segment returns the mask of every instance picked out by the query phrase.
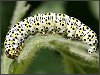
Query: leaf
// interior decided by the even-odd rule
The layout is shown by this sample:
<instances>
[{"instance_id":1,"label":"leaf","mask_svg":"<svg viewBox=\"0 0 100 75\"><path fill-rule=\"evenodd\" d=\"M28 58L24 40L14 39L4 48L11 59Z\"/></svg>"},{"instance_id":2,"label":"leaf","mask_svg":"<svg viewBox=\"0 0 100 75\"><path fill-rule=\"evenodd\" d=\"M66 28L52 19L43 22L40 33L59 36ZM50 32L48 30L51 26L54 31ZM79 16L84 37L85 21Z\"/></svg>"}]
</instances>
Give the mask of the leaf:
<instances>
[{"instance_id":1,"label":"leaf","mask_svg":"<svg viewBox=\"0 0 100 75\"><path fill-rule=\"evenodd\" d=\"M73 74L71 73L75 73L79 74L77 73L86 74L94 74L99 72L99 68L98 70L99 66L99 57L98 53L95 53L91 55L88 54L86 50L88 50L88 46L86 49L86 45L85 47L84 43L76 41L73 41L63 40L61 41L57 41L49 42L53 45L54 45L55 48L60 52L63 57L62 62L63 60L63 62L66 67L65 72L68 73Z\"/></svg>"}]
</instances>

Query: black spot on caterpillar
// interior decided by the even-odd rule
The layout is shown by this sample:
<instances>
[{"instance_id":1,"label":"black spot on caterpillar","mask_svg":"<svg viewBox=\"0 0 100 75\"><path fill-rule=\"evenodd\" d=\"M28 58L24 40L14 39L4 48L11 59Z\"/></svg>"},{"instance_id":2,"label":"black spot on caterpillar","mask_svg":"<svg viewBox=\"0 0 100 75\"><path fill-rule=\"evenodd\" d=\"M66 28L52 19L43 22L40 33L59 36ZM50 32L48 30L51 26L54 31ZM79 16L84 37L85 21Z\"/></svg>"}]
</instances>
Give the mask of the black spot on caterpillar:
<instances>
[{"instance_id":1,"label":"black spot on caterpillar","mask_svg":"<svg viewBox=\"0 0 100 75\"><path fill-rule=\"evenodd\" d=\"M14 59L20 55L20 50L21 52L24 42L25 38L32 34L40 33L43 34L53 33L62 34L66 34L64 33L68 34L65 36L72 39L74 38L80 40L90 46L89 50L88 48L88 53L90 54L95 51L96 51L97 44L98 42L96 33L87 26L84 24L79 20L73 17L71 17L65 14L57 13L59 14L55 13L46 13L44 14L39 14L32 16L28 17L14 25L8 32L6 36L4 44L5 46L5 54L6 54L8 58Z\"/></svg>"}]
</instances>

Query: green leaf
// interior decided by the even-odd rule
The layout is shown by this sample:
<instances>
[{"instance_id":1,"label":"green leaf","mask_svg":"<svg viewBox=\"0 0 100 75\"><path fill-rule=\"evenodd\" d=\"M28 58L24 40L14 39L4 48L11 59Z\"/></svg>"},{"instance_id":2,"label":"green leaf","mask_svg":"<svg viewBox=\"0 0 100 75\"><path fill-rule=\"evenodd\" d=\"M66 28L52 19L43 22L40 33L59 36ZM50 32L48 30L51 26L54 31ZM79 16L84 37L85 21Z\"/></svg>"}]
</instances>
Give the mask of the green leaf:
<instances>
[{"instance_id":1,"label":"green leaf","mask_svg":"<svg viewBox=\"0 0 100 75\"><path fill-rule=\"evenodd\" d=\"M75 73L79 74L77 73L86 74L94 74L99 72L99 57L98 53L93 53L95 54L90 55L87 53L88 47L86 47L86 45L81 42L77 41L64 40L62 41L57 41L49 42L53 45L54 45L55 48L60 52L63 57L63 59L62 60L66 68L65 71L67 73L71 73L69 74L74 73L75 75Z\"/></svg>"}]
</instances>

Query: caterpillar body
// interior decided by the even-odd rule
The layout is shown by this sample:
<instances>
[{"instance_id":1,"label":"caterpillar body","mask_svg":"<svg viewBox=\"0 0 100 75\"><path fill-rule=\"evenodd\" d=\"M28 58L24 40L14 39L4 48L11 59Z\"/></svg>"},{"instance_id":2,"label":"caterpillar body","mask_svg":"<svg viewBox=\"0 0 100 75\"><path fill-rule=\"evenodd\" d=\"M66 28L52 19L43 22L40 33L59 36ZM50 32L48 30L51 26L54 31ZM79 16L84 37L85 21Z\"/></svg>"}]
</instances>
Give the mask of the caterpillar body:
<instances>
[{"instance_id":1,"label":"caterpillar body","mask_svg":"<svg viewBox=\"0 0 100 75\"><path fill-rule=\"evenodd\" d=\"M26 18L14 25L8 32L6 36L4 44L5 48L5 54L6 54L8 58L14 59L20 55L20 51L22 50L25 38L29 36L30 35L32 35L38 33L44 34L53 33L61 34L66 35L66 37L73 39L74 38L79 40L85 43L91 47L88 49L88 53L90 54L95 51L96 51L97 44L98 42L96 33L87 26L84 24L79 20L73 17L71 17L65 14L59 13L50 13L52 12L49 13L39 14L32 16Z\"/></svg>"}]
</instances>

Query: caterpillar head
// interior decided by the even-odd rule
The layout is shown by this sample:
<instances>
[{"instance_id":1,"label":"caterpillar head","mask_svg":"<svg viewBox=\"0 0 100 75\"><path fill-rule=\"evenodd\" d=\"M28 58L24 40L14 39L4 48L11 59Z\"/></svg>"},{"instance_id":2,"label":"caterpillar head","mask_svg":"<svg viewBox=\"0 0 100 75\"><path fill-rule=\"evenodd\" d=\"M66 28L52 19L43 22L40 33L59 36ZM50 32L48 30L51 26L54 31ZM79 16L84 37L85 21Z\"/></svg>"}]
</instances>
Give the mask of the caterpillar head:
<instances>
[{"instance_id":1,"label":"caterpillar head","mask_svg":"<svg viewBox=\"0 0 100 75\"><path fill-rule=\"evenodd\" d=\"M13 50L9 51L6 51L5 53L8 58L15 59L20 55L20 52L17 50Z\"/></svg>"}]
</instances>

